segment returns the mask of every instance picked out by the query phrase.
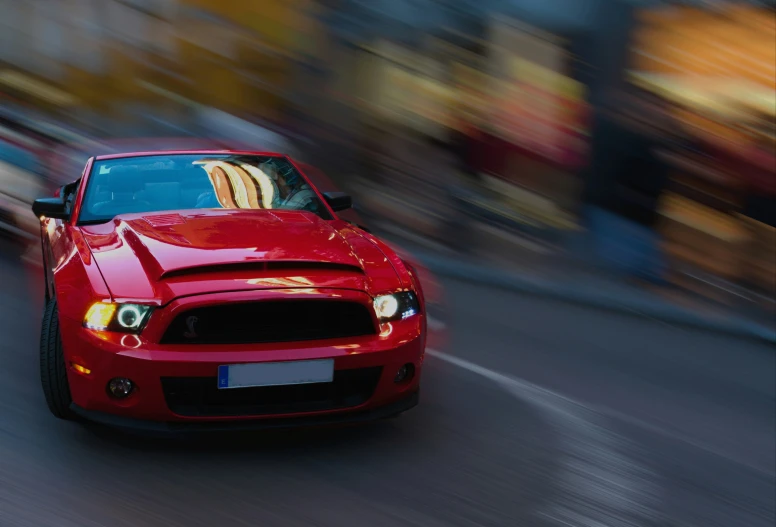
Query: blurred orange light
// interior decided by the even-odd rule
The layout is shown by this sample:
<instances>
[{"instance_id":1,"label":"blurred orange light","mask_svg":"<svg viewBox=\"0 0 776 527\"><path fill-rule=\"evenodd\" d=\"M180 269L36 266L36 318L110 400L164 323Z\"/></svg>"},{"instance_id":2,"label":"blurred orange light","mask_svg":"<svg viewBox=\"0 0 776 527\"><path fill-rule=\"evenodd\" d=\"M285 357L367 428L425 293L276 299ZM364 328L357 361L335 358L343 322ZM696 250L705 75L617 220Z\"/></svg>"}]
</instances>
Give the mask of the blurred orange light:
<instances>
[{"instance_id":1,"label":"blurred orange light","mask_svg":"<svg viewBox=\"0 0 776 527\"><path fill-rule=\"evenodd\" d=\"M91 370L79 364L73 363L72 366L76 371L85 375L89 375L91 374Z\"/></svg>"}]
</instances>

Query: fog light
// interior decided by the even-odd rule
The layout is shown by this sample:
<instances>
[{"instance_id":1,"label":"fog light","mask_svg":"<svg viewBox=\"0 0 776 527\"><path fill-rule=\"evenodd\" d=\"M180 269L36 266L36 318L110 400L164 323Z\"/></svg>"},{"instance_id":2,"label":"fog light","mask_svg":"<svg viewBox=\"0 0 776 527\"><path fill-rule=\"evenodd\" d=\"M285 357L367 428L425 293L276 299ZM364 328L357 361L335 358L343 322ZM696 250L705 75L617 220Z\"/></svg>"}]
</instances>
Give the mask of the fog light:
<instances>
[{"instance_id":1,"label":"fog light","mask_svg":"<svg viewBox=\"0 0 776 527\"><path fill-rule=\"evenodd\" d=\"M132 392L134 388L134 385L132 381L126 378L114 378L108 382L108 391L114 398L121 399L128 397Z\"/></svg>"},{"instance_id":2,"label":"fog light","mask_svg":"<svg viewBox=\"0 0 776 527\"><path fill-rule=\"evenodd\" d=\"M394 378L394 382L398 384L411 380L414 375L415 368L413 364L407 363L399 368Z\"/></svg>"}]
</instances>

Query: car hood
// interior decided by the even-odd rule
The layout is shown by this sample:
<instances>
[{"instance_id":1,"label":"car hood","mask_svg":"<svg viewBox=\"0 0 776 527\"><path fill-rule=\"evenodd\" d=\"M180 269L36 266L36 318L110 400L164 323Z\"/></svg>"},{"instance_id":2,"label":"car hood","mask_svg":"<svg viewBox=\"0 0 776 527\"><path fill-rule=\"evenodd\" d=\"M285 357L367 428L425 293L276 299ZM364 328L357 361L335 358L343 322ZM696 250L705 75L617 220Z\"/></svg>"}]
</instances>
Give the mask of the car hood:
<instances>
[{"instance_id":1,"label":"car hood","mask_svg":"<svg viewBox=\"0 0 776 527\"><path fill-rule=\"evenodd\" d=\"M114 300L151 300L164 305L177 297L211 292L256 289L301 288L342 288L362 290L372 294L398 287L400 282L398 275L383 251L352 228L335 228L335 222L328 222L311 213L291 211L198 210L170 213L120 215L107 224L80 227Z\"/></svg>"}]
</instances>

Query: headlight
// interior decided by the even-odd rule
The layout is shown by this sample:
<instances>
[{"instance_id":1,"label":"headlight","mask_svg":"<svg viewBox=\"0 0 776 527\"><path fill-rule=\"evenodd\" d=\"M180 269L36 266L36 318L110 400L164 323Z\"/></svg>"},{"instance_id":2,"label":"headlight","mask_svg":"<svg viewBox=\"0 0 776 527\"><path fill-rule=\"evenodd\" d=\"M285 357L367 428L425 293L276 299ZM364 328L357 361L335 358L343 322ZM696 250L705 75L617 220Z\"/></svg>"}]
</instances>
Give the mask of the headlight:
<instances>
[{"instance_id":1,"label":"headlight","mask_svg":"<svg viewBox=\"0 0 776 527\"><path fill-rule=\"evenodd\" d=\"M152 310L151 306L132 304L116 304L99 302L92 305L89 309L84 319L83 326L89 329L104 331L111 331L123 333L139 334L144 327L149 317Z\"/></svg>"},{"instance_id":2,"label":"headlight","mask_svg":"<svg viewBox=\"0 0 776 527\"><path fill-rule=\"evenodd\" d=\"M388 295L382 295L374 298L373 303L376 314L381 322L385 322L407 318L416 314L419 312L419 304L417 298L413 292L404 292Z\"/></svg>"}]
</instances>

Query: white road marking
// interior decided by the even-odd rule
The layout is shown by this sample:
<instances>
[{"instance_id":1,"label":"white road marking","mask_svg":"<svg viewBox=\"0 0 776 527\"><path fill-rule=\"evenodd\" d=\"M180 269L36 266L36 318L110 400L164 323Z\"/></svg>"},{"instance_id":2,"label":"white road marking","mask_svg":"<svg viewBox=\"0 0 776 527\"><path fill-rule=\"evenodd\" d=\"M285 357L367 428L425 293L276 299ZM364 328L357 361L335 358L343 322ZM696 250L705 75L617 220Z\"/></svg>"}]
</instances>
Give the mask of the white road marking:
<instances>
[{"instance_id":1,"label":"white road marking","mask_svg":"<svg viewBox=\"0 0 776 527\"><path fill-rule=\"evenodd\" d=\"M601 421L601 414L566 397L528 382L496 372L465 360L429 348L429 355L493 381L517 397L538 409L557 433L561 455L558 481L559 496L537 514L561 526L590 527L642 527L660 523L660 488L656 483L657 475L628 457L625 452L636 447L605 427Z\"/></svg>"},{"instance_id":2,"label":"white road marking","mask_svg":"<svg viewBox=\"0 0 776 527\"><path fill-rule=\"evenodd\" d=\"M427 354L492 380L507 388L510 387L514 390L518 387L525 392L532 391L540 396L561 400L568 404L575 405L585 412L590 412L607 419L621 422L659 436L683 443L690 447L737 464L770 479L776 477L776 471L767 469L740 458L684 434L681 431L660 426L610 408L582 403L524 380L501 374L470 362L433 349L426 349Z\"/></svg>"}]
</instances>

